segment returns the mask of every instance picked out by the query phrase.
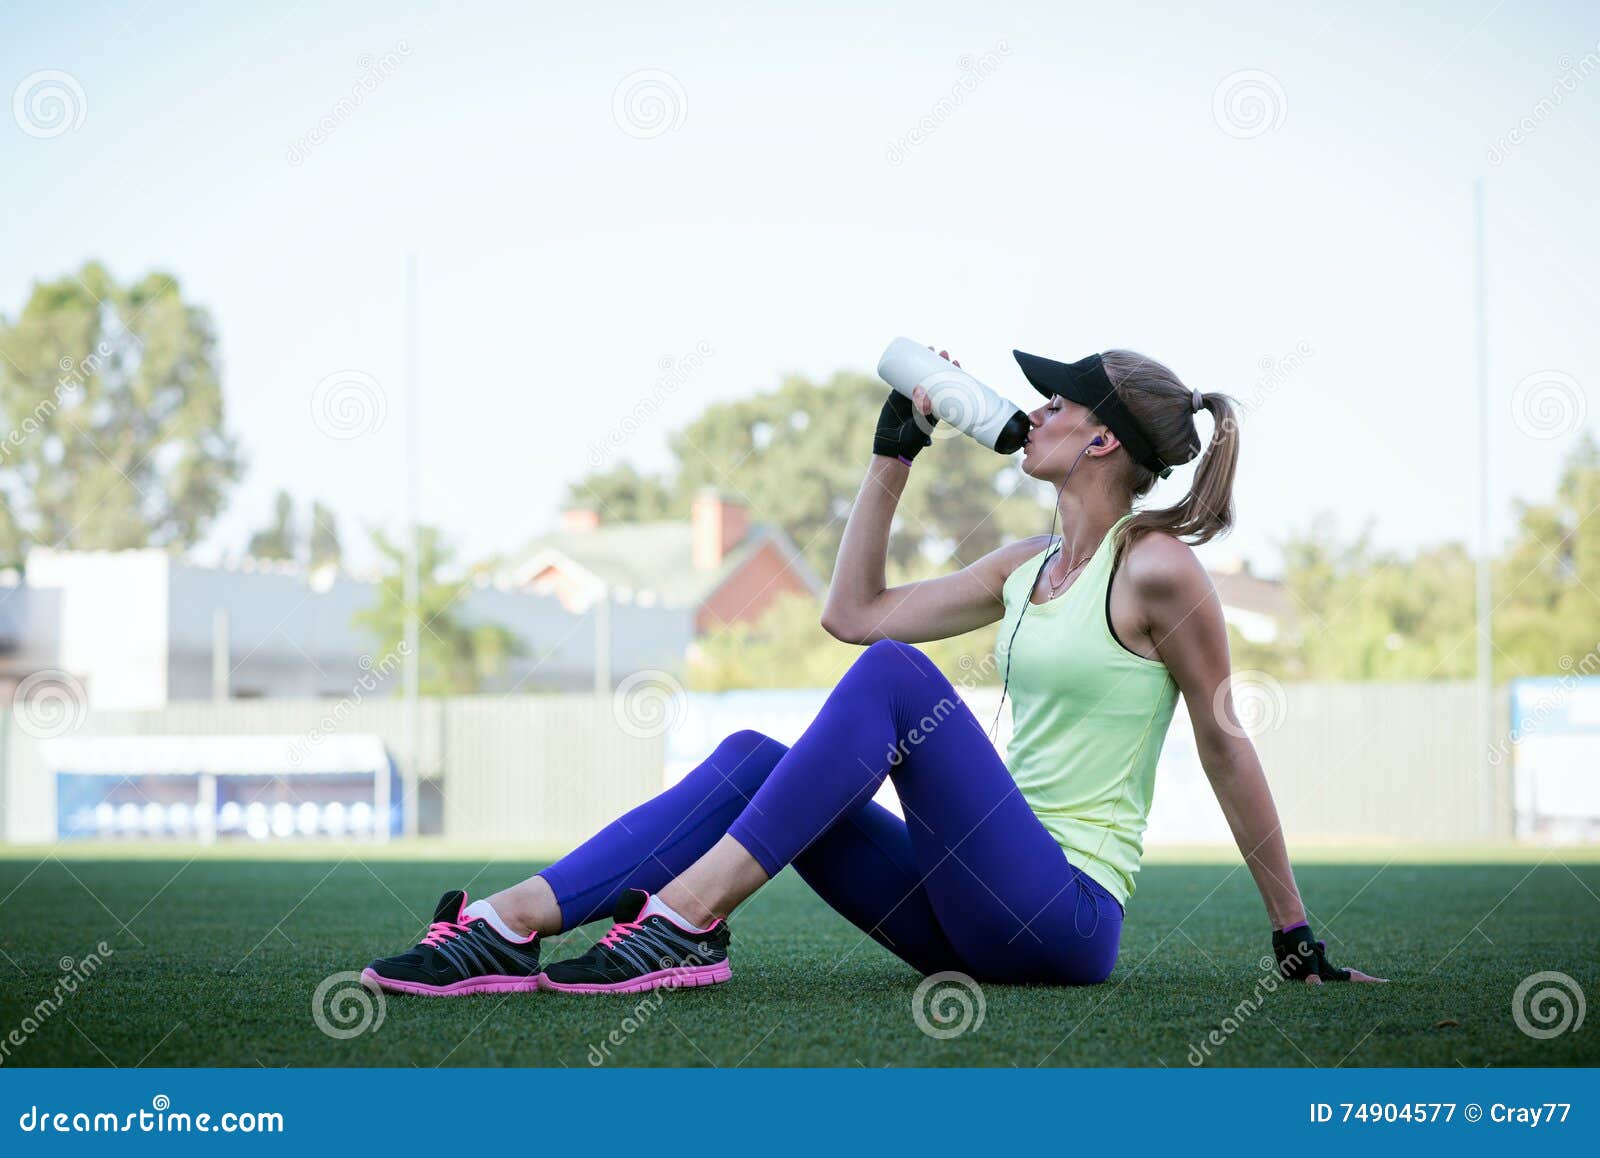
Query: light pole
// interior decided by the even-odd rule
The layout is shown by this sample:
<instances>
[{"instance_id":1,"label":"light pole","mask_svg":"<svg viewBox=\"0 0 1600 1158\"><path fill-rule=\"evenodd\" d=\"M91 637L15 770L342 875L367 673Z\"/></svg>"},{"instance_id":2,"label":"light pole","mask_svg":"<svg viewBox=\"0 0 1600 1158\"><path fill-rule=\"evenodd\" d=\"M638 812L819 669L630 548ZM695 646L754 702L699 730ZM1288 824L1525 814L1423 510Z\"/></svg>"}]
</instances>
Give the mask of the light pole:
<instances>
[{"instance_id":1,"label":"light pole","mask_svg":"<svg viewBox=\"0 0 1600 1158\"><path fill-rule=\"evenodd\" d=\"M404 579L405 626L404 635L406 646L404 673L405 729L408 758L403 784L404 793L403 812L405 836L415 837L418 825L417 808L421 758L419 622L420 577L419 508L419 380L418 347L419 320L418 264L415 252L406 253L406 339L405 482L407 521L406 569Z\"/></svg>"},{"instance_id":2,"label":"light pole","mask_svg":"<svg viewBox=\"0 0 1600 1158\"><path fill-rule=\"evenodd\" d=\"M1485 836L1496 837L1497 791L1495 769L1489 758L1492 740L1494 703L1492 677L1492 605L1489 464L1489 397L1488 374L1485 244L1485 192L1482 178L1474 181L1474 210L1476 306L1476 367L1478 443L1477 464L1478 486L1476 584L1476 684L1480 773L1483 780L1482 821Z\"/></svg>"}]
</instances>

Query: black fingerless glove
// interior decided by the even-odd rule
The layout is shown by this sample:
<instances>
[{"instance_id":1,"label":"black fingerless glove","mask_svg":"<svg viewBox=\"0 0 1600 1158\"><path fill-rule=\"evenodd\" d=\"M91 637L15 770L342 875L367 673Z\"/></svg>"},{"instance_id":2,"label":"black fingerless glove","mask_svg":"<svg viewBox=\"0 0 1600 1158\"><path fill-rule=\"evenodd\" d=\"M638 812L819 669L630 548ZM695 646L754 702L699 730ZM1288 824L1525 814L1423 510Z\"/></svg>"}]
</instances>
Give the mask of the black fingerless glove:
<instances>
[{"instance_id":1,"label":"black fingerless glove","mask_svg":"<svg viewBox=\"0 0 1600 1158\"><path fill-rule=\"evenodd\" d=\"M938 419L932 415L918 416L912 400L896 391L891 391L881 410L873 442L873 454L899 458L908 464L924 448L931 444L932 438L927 432L937 424Z\"/></svg>"},{"instance_id":2,"label":"black fingerless glove","mask_svg":"<svg viewBox=\"0 0 1600 1158\"><path fill-rule=\"evenodd\" d=\"M1318 976L1324 981L1349 981L1351 976L1350 970L1334 968L1327 960L1324 941L1315 940L1308 924L1285 931L1274 931L1273 946L1280 974L1287 980L1303 981L1312 976Z\"/></svg>"}]
</instances>

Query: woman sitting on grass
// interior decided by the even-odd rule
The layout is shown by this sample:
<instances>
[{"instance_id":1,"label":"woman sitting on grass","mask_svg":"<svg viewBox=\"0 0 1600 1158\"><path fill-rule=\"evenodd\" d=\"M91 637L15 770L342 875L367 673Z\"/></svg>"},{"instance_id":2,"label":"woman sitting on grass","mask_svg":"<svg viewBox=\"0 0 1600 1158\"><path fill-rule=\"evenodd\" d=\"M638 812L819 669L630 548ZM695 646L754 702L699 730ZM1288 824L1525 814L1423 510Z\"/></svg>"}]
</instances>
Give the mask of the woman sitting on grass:
<instances>
[{"instance_id":1,"label":"woman sitting on grass","mask_svg":"<svg viewBox=\"0 0 1600 1158\"><path fill-rule=\"evenodd\" d=\"M980 981L1077 985L1104 982L1116 962L1125 904L1135 888L1158 757L1180 690L1188 706L1202 763L1264 901L1282 974L1309 982L1375 979L1331 964L1308 926L1266 778L1226 694L1230 653L1219 599L1192 549L1230 527L1238 436L1229 399L1188 389L1165 365L1116 349L1069 365L1018 352L1024 374L1047 401L1031 415L1023 471L1055 485L1062 533L1008 544L951 576L886 588L885 565L891 522L915 456L931 443L928 396L890 394L878 421L870 465L846 527L821 623L837 639L869 646L832 691L819 715L791 748L751 730L732 734L681 782L617 820L543 872L475 904L458 890L443 895L427 936L409 952L373 962L363 976L386 990L435 996L513 990L596 993L714 984L731 979L728 915L787 865L845 918L920 972L961 971ZM1014 695L1014 732L1006 764L947 679L913 643L959 635L1000 620L996 655ZM1215 429L1187 497L1168 510L1132 511L1160 477L1201 454L1195 416L1209 410ZM613 926L586 954L540 968L540 939L611 914ZM893 781L905 820L871 801L886 776Z\"/></svg>"}]
</instances>

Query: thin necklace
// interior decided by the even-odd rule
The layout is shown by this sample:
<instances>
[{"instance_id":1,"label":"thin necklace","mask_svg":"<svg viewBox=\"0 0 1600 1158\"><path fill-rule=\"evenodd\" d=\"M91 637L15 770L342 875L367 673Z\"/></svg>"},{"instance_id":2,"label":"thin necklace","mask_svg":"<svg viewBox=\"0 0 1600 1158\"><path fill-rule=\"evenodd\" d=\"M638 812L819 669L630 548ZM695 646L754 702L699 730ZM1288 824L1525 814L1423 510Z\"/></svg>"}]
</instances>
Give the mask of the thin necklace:
<instances>
[{"instance_id":1,"label":"thin necklace","mask_svg":"<svg viewBox=\"0 0 1600 1158\"><path fill-rule=\"evenodd\" d=\"M1059 584L1046 575L1050 590L1050 598L1054 599L1067 582L1068 578L1077 570L1086 564L1095 552L1092 548L1069 567L1063 575Z\"/></svg>"}]
</instances>

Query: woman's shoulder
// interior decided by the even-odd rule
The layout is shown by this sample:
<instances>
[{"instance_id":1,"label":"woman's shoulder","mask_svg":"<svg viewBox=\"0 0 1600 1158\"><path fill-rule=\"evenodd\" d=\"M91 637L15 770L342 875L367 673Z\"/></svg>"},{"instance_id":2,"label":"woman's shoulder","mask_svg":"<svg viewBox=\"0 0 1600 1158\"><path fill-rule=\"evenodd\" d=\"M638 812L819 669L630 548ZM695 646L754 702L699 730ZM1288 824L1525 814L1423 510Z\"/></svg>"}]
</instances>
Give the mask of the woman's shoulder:
<instances>
[{"instance_id":1,"label":"woman's shoulder","mask_svg":"<svg viewBox=\"0 0 1600 1158\"><path fill-rule=\"evenodd\" d=\"M1203 598L1214 588L1211 579L1192 547L1175 536L1157 531L1147 531L1136 536L1123 546L1120 569L1139 596L1156 598L1184 597L1194 601Z\"/></svg>"},{"instance_id":2,"label":"woman's shoulder","mask_svg":"<svg viewBox=\"0 0 1600 1158\"><path fill-rule=\"evenodd\" d=\"M1035 535L1001 547L997 553L1004 556L1008 574L1015 571L1028 561L1037 557L1055 545L1057 538L1052 535Z\"/></svg>"},{"instance_id":3,"label":"woman's shoulder","mask_svg":"<svg viewBox=\"0 0 1600 1158\"><path fill-rule=\"evenodd\" d=\"M988 580L997 585L1003 585L1027 562L1038 557L1055 542L1055 537L1050 535L1037 535L1009 543L995 549L974 564L974 568L987 574Z\"/></svg>"}]
</instances>

